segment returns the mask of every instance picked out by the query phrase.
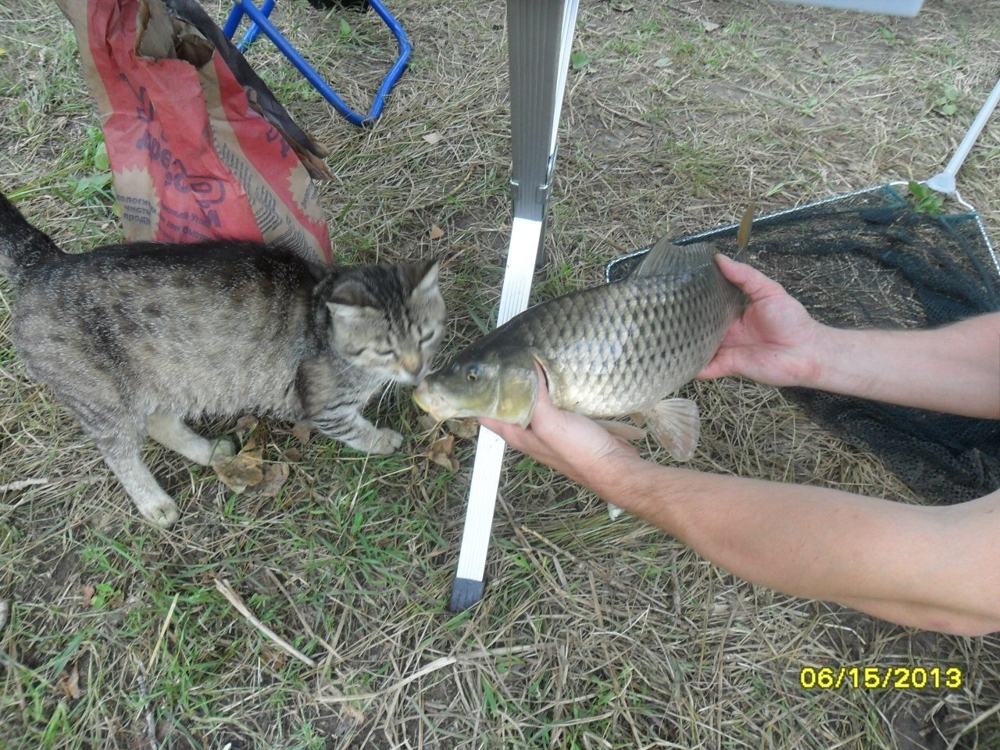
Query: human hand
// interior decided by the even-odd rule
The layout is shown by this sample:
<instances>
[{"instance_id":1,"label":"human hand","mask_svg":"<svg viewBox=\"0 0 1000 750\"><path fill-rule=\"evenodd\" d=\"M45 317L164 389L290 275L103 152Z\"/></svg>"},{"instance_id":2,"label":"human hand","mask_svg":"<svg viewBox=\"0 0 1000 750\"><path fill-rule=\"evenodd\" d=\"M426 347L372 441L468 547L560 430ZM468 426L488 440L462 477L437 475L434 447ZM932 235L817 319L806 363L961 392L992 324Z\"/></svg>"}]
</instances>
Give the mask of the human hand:
<instances>
[{"instance_id":1,"label":"human hand","mask_svg":"<svg viewBox=\"0 0 1000 750\"><path fill-rule=\"evenodd\" d=\"M801 304L787 293L781 285L750 266L717 254L716 259L723 274L750 297L750 302L740 318L731 325L714 357L697 377L707 379L731 375L746 377L762 383L778 386L805 385L816 380L821 364L826 328L812 318Z\"/></svg>"},{"instance_id":2,"label":"human hand","mask_svg":"<svg viewBox=\"0 0 1000 750\"><path fill-rule=\"evenodd\" d=\"M536 362L541 385L529 428L480 417L480 423L503 438L509 445L560 472L574 481L602 494L602 489L620 484L623 476L622 463L642 460L636 450L625 441L613 435L595 422L579 414L561 410L553 405L547 391L544 373Z\"/></svg>"}]
</instances>

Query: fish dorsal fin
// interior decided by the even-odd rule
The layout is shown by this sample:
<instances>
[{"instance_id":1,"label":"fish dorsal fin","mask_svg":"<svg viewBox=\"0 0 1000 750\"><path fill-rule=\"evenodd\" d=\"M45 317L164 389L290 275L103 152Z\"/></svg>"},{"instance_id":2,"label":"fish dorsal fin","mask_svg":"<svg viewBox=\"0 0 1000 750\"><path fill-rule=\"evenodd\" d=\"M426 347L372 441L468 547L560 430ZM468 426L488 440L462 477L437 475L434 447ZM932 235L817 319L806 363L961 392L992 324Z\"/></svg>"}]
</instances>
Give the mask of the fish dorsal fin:
<instances>
[{"instance_id":1,"label":"fish dorsal fin","mask_svg":"<svg viewBox=\"0 0 1000 750\"><path fill-rule=\"evenodd\" d=\"M749 241L750 237L755 209L755 203L751 201L744 213L737 232L737 252L735 257L739 259L742 255Z\"/></svg>"},{"instance_id":2,"label":"fish dorsal fin","mask_svg":"<svg viewBox=\"0 0 1000 750\"><path fill-rule=\"evenodd\" d=\"M711 262L717 251L709 243L699 242L683 245L677 245L667 238L663 238L653 246L633 272L631 278L635 279L644 277L663 276L674 276L691 272L702 267Z\"/></svg>"},{"instance_id":3,"label":"fish dorsal fin","mask_svg":"<svg viewBox=\"0 0 1000 750\"><path fill-rule=\"evenodd\" d=\"M682 462L690 460L693 455L700 436L700 424L697 404L689 399L671 398L663 400L643 412L647 426L660 444L667 449L674 459Z\"/></svg>"}]
</instances>

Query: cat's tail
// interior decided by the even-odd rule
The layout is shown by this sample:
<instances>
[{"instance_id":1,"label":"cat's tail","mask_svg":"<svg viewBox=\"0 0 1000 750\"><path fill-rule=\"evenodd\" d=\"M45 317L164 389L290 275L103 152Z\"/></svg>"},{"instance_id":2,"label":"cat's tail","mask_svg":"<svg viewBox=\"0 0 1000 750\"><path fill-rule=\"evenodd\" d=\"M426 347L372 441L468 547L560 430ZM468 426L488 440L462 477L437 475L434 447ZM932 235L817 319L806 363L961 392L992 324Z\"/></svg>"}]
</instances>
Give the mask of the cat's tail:
<instances>
[{"instance_id":1,"label":"cat's tail","mask_svg":"<svg viewBox=\"0 0 1000 750\"><path fill-rule=\"evenodd\" d=\"M45 234L30 224L10 201L0 192L0 270L16 286L24 272L37 265L59 259L64 255L56 244Z\"/></svg>"}]
</instances>

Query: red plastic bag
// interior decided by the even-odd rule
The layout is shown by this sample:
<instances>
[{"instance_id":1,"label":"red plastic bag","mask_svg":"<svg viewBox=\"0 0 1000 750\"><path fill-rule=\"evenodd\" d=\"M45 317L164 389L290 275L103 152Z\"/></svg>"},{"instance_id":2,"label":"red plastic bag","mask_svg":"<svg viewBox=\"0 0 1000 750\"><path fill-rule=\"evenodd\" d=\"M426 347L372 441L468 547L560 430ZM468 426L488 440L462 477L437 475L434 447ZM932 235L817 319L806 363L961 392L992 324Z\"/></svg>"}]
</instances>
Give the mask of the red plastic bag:
<instances>
[{"instance_id":1,"label":"red plastic bag","mask_svg":"<svg viewBox=\"0 0 1000 750\"><path fill-rule=\"evenodd\" d=\"M246 91L218 51L194 27L168 14L162 0L56 0L76 31L85 77L97 103L126 235L131 240L183 242L214 238L247 239L282 245L317 263L333 262L328 230L309 172L283 133L251 106ZM313 158L313 171L322 160Z\"/></svg>"}]
</instances>

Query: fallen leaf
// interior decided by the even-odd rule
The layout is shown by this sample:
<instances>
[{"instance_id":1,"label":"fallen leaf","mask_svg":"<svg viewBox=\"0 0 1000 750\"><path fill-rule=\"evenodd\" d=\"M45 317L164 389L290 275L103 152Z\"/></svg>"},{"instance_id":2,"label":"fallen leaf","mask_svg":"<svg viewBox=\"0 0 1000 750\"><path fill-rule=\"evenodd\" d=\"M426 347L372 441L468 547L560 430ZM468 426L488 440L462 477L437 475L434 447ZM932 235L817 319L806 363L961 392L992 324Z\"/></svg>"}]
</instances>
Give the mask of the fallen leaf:
<instances>
[{"instance_id":1,"label":"fallen leaf","mask_svg":"<svg viewBox=\"0 0 1000 750\"><path fill-rule=\"evenodd\" d=\"M90 608L92 605L92 600L96 593L96 587L89 585L83 585L80 590L82 595L82 600L83 606Z\"/></svg>"},{"instance_id":2,"label":"fallen leaf","mask_svg":"<svg viewBox=\"0 0 1000 750\"><path fill-rule=\"evenodd\" d=\"M432 430L437 426L438 422L435 418L428 414L422 414L417 418L418 425L421 429L427 431Z\"/></svg>"},{"instance_id":3,"label":"fallen leaf","mask_svg":"<svg viewBox=\"0 0 1000 750\"><path fill-rule=\"evenodd\" d=\"M450 431L457 437L466 439L476 437L479 432L479 424L476 419L472 417L460 420L448 420L447 424Z\"/></svg>"},{"instance_id":4,"label":"fallen leaf","mask_svg":"<svg viewBox=\"0 0 1000 750\"><path fill-rule=\"evenodd\" d=\"M704 27L705 32L709 33L721 28L721 25L717 23L709 21L702 21L703 29Z\"/></svg>"},{"instance_id":5,"label":"fallen leaf","mask_svg":"<svg viewBox=\"0 0 1000 750\"><path fill-rule=\"evenodd\" d=\"M441 238L444 234L444 230L441 229L436 223L432 223L429 234L429 238L432 240L436 240Z\"/></svg>"},{"instance_id":6,"label":"fallen leaf","mask_svg":"<svg viewBox=\"0 0 1000 750\"><path fill-rule=\"evenodd\" d=\"M660 68L664 68L669 67L672 63L672 59L665 57L657 59L654 63L654 67Z\"/></svg>"},{"instance_id":7,"label":"fallen leaf","mask_svg":"<svg viewBox=\"0 0 1000 750\"><path fill-rule=\"evenodd\" d=\"M303 457L301 451L293 447L287 449L282 452L282 456L288 463L297 463L301 462Z\"/></svg>"},{"instance_id":8,"label":"fallen leaf","mask_svg":"<svg viewBox=\"0 0 1000 750\"><path fill-rule=\"evenodd\" d=\"M291 431L293 436L302 443L308 443L310 439L310 426L306 423L301 422L294 425Z\"/></svg>"},{"instance_id":9,"label":"fallen leaf","mask_svg":"<svg viewBox=\"0 0 1000 750\"><path fill-rule=\"evenodd\" d=\"M248 451L244 450L234 457L221 459L213 462L212 466L221 482L231 489L236 494L241 494L249 487L253 487L263 482L264 474L260 467L262 460L261 449Z\"/></svg>"},{"instance_id":10,"label":"fallen leaf","mask_svg":"<svg viewBox=\"0 0 1000 750\"><path fill-rule=\"evenodd\" d=\"M571 54L570 61L571 66L575 71L586 67L592 61L592 57L586 53L577 51Z\"/></svg>"},{"instance_id":11,"label":"fallen leaf","mask_svg":"<svg viewBox=\"0 0 1000 750\"><path fill-rule=\"evenodd\" d=\"M74 699L79 699L82 694L79 684L79 673L76 665L68 675L64 670L60 675L56 684L56 688L62 691L65 696Z\"/></svg>"},{"instance_id":12,"label":"fallen leaf","mask_svg":"<svg viewBox=\"0 0 1000 750\"><path fill-rule=\"evenodd\" d=\"M443 136L439 132L435 131L430 133L429 133L422 136L422 139L429 144L433 146L443 140Z\"/></svg>"},{"instance_id":13,"label":"fallen leaf","mask_svg":"<svg viewBox=\"0 0 1000 750\"><path fill-rule=\"evenodd\" d=\"M455 435L449 434L433 442L427 455L430 460L437 464L455 471L459 469L458 461L453 457L455 440Z\"/></svg>"},{"instance_id":14,"label":"fallen leaf","mask_svg":"<svg viewBox=\"0 0 1000 750\"><path fill-rule=\"evenodd\" d=\"M256 428L258 421L256 417L252 415L246 415L239 418L235 427L235 431L241 439L243 434Z\"/></svg>"},{"instance_id":15,"label":"fallen leaf","mask_svg":"<svg viewBox=\"0 0 1000 750\"><path fill-rule=\"evenodd\" d=\"M285 654L272 648L267 648L262 650L261 655L261 660L266 664L280 670L286 665L288 660Z\"/></svg>"},{"instance_id":16,"label":"fallen leaf","mask_svg":"<svg viewBox=\"0 0 1000 750\"><path fill-rule=\"evenodd\" d=\"M288 464L280 462L269 464L264 472L262 481L256 488L256 492L262 497L268 498L276 496L287 479L289 475L289 468Z\"/></svg>"}]
</instances>

